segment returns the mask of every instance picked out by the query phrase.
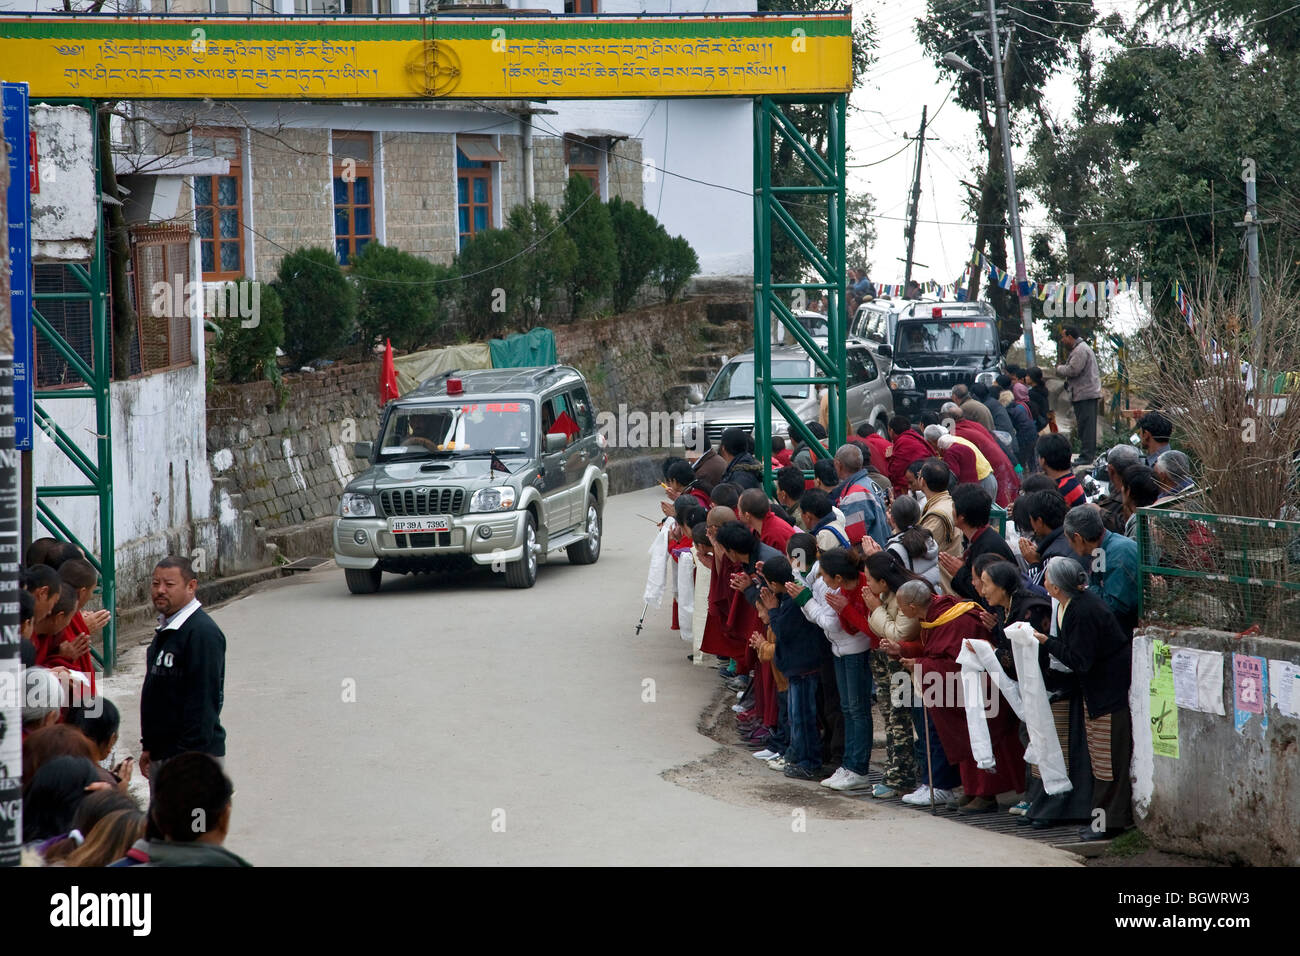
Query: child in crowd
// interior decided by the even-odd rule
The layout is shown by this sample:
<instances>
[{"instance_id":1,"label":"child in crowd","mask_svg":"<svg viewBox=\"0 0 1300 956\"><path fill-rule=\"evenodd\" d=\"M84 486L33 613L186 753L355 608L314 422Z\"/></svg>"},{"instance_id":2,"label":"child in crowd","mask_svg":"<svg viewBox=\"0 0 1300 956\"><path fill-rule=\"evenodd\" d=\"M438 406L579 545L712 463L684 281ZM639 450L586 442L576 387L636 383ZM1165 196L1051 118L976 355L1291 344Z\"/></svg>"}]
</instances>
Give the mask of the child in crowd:
<instances>
[{"instance_id":1,"label":"child in crowd","mask_svg":"<svg viewBox=\"0 0 1300 956\"><path fill-rule=\"evenodd\" d=\"M822 764L821 739L817 726L817 694L821 665L821 644L827 639L821 629L803 615L801 607L789 596L785 586L795 580L789 559L778 557L765 561L762 574L764 582L760 590L760 601L767 610L776 645L772 664L782 672L788 683L788 704L790 727L790 745L785 755L784 775L795 779L814 780L820 776Z\"/></svg>"}]
</instances>

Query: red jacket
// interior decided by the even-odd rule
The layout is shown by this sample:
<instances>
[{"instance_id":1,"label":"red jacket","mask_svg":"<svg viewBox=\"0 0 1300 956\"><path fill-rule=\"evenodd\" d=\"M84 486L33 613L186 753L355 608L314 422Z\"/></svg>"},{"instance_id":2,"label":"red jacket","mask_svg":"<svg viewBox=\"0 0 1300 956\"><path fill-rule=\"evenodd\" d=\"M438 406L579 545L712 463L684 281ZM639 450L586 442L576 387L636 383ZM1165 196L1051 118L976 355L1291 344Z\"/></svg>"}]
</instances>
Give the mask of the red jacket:
<instances>
[{"instance_id":1,"label":"red jacket","mask_svg":"<svg viewBox=\"0 0 1300 956\"><path fill-rule=\"evenodd\" d=\"M760 540L765 544L778 550L784 555L787 549L788 542L795 532L795 528L770 511L765 515L759 534Z\"/></svg>"},{"instance_id":2,"label":"red jacket","mask_svg":"<svg viewBox=\"0 0 1300 956\"><path fill-rule=\"evenodd\" d=\"M870 645L873 649L879 647L880 639L869 626L870 611L866 606L863 594L868 585L866 573L862 571L859 578L859 588L853 591L845 590L841 592L849 602L845 608L837 613L846 632L859 633L869 637Z\"/></svg>"},{"instance_id":3,"label":"red jacket","mask_svg":"<svg viewBox=\"0 0 1300 956\"><path fill-rule=\"evenodd\" d=\"M790 465L793 455L793 450L787 447L773 456L774 464L776 469Z\"/></svg>"},{"instance_id":4,"label":"red jacket","mask_svg":"<svg viewBox=\"0 0 1300 956\"><path fill-rule=\"evenodd\" d=\"M928 444L920 434L912 428L895 438L892 453L888 460L888 471L884 472L891 479L896 496L908 492L907 469L912 462L933 457L933 453Z\"/></svg>"},{"instance_id":5,"label":"red jacket","mask_svg":"<svg viewBox=\"0 0 1300 956\"><path fill-rule=\"evenodd\" d=\"M883 475L888 475L888 469L891 459L888 453L892 446L890 441L876 433L872 433L866 437L865 441L871 452L869 463L872 469Z\"/></svg>"}]
</instances>

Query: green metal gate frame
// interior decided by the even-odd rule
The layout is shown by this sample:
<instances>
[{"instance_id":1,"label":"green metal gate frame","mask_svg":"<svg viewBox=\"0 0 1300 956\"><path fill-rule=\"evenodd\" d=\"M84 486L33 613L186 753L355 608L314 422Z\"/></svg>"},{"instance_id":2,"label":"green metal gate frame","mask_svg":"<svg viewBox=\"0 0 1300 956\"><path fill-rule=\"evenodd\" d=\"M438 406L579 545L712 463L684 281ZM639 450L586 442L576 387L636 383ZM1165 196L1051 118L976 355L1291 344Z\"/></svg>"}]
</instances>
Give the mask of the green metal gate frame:
<instances>
[{"instance_id":1,"label":"green metal gate frame","mask_svg":"<svg viewBox=\"0 0 1300 956\"><path fill-rule=\"evenodd\" d=\"M847 406L845 230L846 122L847 94L819 97L755 97L754 102L754 259L755 449L764 466L764 481L768 495L775 495L770 450L772 409L778 411L789 425L790 433L829 455L846 438ZM822 445L779 393L780 386L795 384L821 385L828 389L828 446ZM771 329L774 316L809 354L822 374L790 378L771 377ZM816 344L777 293L798 290L825 291L828 301L828 341L826 351ZM819 281L777 283L771 277L773 228L778 228L794 243ZM827 242L823 252L781 204L782 197L823 197L827 205ZM785 138L815 177L814 185L773 185L771 157L775 134ZM822 157L784 112L784 105L821 103L827 107L826 158Z\"/></svg>"},{"instance_id":2,"label":"green metal gate frame","mask_svg":"<svg viewBox=\"0 0 1300 956\"><path fill-rule=\"evenodd\" d=\"M37 390L33 433L35 442L52 441L86 478L87 484L65 485L37 485L34 518L54 537L77 544L100 575L103 607L115 613L103 630L103 654L94 654L107 676L112 674L116 659L116 592L110 389L112 364L108 301L108 274L104 236L105 226L102 205L102 174L99 147L97 103L87 100L46 100L43 105L58 106L75 105L86 109L90 118L95 181L96 225L89 268L79 263L62 264L75 278L81 290L55 293L33 293L33 320L35 332L47 341L87 384L78 388ZM90 312L92 361L89 365L41 313L41 302L88 303ZM45 408L51 401L92 399L95 404L95 437L96 457L93 461L52 418ZM99 557L72 532L58 514L52 499L93 496L98 499Z\"/></svg>"}]
</instances>

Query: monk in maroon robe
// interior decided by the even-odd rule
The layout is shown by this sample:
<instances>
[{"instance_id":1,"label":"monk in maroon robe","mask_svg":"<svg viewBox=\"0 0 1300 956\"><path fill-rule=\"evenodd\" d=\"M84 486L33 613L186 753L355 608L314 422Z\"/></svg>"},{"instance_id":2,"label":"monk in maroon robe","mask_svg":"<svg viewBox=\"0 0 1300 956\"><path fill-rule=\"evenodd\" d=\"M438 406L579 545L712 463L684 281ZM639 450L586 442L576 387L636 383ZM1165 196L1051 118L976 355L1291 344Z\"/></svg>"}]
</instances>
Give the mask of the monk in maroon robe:
<instances>
[{"instance_id":1,"label":"monk in maroon robe","mask_svg":"<svg viewBox=\"0 0 1300 956\"><path fill-rule=\"evenodd\" d=\"M979 620L980 605L963 601L949 595L921 596L921 605L906 602L908 585L903 585L897 598L900 613L921 621L921 629L915 641L880 645L892 654L898 654L911 670L929 716L933 720L949 762L958 766L966 796L991 798L1008 791L1019 793L1024 790L1024 748L1019 739L1018 722L1011 708L987 676L983 675L988 729L996 766L993 772L979 769L972 754L961 688L961 668L956 659L966 641L990 641L990 632Z\"/></svg>"}]
</instances>

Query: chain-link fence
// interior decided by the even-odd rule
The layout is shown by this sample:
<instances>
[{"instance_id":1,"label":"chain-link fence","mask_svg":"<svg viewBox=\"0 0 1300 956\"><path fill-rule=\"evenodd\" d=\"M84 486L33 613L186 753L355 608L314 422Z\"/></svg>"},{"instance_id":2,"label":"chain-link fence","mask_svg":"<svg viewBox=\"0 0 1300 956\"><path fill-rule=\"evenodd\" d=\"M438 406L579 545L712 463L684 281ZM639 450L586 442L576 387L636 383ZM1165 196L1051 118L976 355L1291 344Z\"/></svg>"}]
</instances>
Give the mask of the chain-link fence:
<instances>
[{"instance_id":1,"label":"chain-link fence","mask_svg":"<svg viewBox=\"0 0 1300 956\"><path fill-rule=\"evenodd\" d=\"M1142 576L1142 617L1145 622L1207 627L1238 632L1257 624L1273 637L1300 639L1300 628L1294 622L1300 619L1300 522L1241 517L1149 508L1138 510L1138 539Z\"/></svg>"}]
</instances>

